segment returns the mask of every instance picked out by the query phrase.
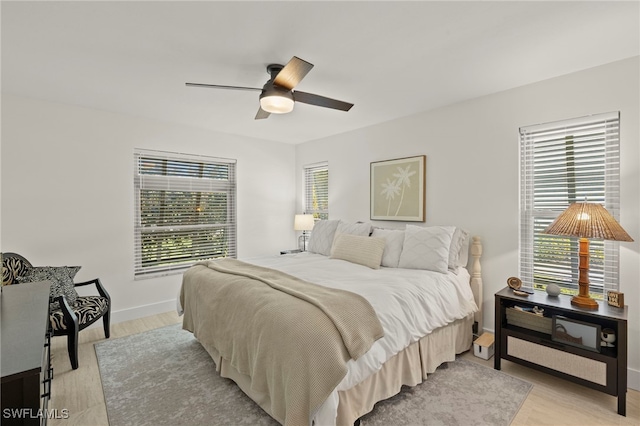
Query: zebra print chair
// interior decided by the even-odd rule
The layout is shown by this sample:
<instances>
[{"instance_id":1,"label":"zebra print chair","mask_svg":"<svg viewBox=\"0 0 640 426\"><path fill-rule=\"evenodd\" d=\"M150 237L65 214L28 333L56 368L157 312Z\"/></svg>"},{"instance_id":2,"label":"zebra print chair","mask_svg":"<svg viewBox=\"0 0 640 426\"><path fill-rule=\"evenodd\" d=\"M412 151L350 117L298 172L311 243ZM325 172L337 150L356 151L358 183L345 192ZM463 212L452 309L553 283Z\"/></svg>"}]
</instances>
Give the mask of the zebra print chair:
<instances>
[{"instance_id":1,"label":"zebra print chair","mask_svg":"<svg viewBox=\"0 0 640 426\"><path fill-rule=\"evenodd\" d=\"M78 369L78 333L101 318L103 318L104 333L106 338L110 338L110 323L111 301L109 295L102 285L99 279L78 283L73 283L73 278L80 267L33 267L29 261L19 254L13 253L2 253L2 285L12 285L36 281L47 280L52 283L50 301L50 330L54 336L67 336L67 346L72 369ZM91 284L95 285L99 296L78 296L74 288ZM65 289L63 280L68 284Z\"/></svg>"}]
</instances>

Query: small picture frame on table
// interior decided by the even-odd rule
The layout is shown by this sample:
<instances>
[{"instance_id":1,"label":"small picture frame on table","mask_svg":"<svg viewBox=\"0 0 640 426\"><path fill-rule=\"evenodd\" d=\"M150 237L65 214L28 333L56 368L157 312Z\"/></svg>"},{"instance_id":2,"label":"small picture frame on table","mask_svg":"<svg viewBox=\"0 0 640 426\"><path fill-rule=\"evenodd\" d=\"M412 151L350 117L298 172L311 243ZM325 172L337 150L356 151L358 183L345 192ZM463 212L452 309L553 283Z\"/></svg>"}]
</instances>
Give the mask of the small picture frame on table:
<instances>
[{"instance_id":1,"label":"small picture frame on table","mask_svg":"<svg viewBox=\"0 0 640 426\"><path fill-rule=\"evenodd\" d=\"M608 305L616 307L623 308L624 306L624 293L616 291L608 291L607 294L607 299Z\"/></svg>"},{"instance_id":2,"label":"small picture frame on table","mask_svg":"<svg viewBox=\"0 0 640 426\"><path fill-rule=\"evenodd\" d=\"M564 344L577 347L591 351L600 352L601 346L601 325L589 323L572 319L563 316L555 315L552 318L552 340Z\"/></svg>"}]
</instances>

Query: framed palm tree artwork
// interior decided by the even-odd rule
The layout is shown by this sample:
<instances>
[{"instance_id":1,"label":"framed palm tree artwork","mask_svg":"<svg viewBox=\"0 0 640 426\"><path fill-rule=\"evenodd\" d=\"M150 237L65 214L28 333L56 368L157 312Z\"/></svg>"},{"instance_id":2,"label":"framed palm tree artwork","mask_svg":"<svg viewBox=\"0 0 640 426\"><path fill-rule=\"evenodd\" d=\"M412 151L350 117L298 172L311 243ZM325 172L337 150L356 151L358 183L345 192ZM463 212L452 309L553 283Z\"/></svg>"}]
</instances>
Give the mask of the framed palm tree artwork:
<instances>
[{"instance_id":1,"label":"framed palm tree artwork","mask_svg":"<svg viewBox=\"0 0 640 426\"><path fill-rule=\"evenodd\" d=\"M370 166L370 220L408 221L425 222L425 171L426 155L373 162Z\"/></svg>"}]
</instances>

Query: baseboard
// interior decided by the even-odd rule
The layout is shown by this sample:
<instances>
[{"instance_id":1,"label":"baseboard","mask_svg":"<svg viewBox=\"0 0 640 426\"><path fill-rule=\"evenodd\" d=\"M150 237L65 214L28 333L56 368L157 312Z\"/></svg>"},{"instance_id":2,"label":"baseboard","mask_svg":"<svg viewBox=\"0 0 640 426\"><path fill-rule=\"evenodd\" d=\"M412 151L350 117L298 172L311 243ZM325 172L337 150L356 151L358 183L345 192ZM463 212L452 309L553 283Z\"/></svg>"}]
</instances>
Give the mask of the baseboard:
<instances>
[{"instance_id":1,"label":"baseboard","mask_svg":"<svg viewBox=\"0 0 640 426\"><path fill-rule=\"evenodd\" d=\"M110 323L113 324L128 321L177 310L176 299L157 303L116 311L112 311ZM103 328L103 323L101 319L88 327L88 329L95 328Z\"/></svg>"},{"instance_id":2,"label":"baseboard","mask_svg":"<svg viewBox=\"0 0 640 426\"><path fill-rule=\"evenodd\" d=\"M640 371L629 368L628 369L628 382L627 387L635 390L640 391Z\"/></svg>"},{"instance_id":3,"label":"baseboard","mask_svg":"<svg viewBox=\"0 0 640 426\"><path fill-rule=\"evenodd\" d=\"M167 301L116 311L112 311L110 323L113 324L146 317L172 311L176 311L176 299ZM101 319L87 328L97 327L102 328L103 326Z\"/></svg>"},{"instance_id":4,"label":"baseboard","mask_svg":"<svg viewBox=\"0 0 640 426\"><path fill-rule=\"evenodd\" d=\"M176 299L155 303L117 311L112 311L111 316L111 324L132 320L176 310Z\"/></svg>"}]
</instances>

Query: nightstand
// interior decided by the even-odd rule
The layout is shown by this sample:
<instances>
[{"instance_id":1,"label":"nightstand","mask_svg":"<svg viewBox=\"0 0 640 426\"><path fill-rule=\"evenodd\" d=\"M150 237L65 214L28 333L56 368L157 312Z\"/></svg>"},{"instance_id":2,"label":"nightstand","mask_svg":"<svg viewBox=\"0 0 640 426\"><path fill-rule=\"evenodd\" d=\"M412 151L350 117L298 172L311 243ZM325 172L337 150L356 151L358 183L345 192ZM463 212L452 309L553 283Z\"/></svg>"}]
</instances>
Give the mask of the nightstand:
<instances>
[{"instance_id":1,"label":"nightstand","mask_svg":"<svg viewBox=\"0 0 640 426\"><path fill-rule=\"evenodd\" d=\"M588 310L571 305L571 297L563 295L552 297L541 291L536 291L527 297L515 295L511 289L507 287L495 294L495 347L494 368L499 370L502 358L582 385L618 397L618 414L626 416L627 370L627 307L620 308L609 306L606 301L599 301L598 310ZM560 341L552 337L553 317L576 322L587 326L611 329L616 335L615 345L611 347L601 345L596 351ZM533 314L525 314L513 315L515 307L529 309L535 307L544 309L544 316L540 317Z\"/></svg>"}]
</instances>

